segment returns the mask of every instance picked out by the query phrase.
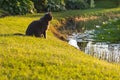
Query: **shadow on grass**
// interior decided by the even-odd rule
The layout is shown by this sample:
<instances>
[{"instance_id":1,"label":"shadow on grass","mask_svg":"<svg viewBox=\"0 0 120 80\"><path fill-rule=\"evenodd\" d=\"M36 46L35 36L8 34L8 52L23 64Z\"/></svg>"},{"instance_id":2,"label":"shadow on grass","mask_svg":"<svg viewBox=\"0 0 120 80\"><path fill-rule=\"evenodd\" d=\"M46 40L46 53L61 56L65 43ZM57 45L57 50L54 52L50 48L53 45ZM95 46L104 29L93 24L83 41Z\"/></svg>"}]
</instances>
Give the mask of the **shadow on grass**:
<instances>
[{"instance_id":1,"label":"shadow on grass","mask_svg":"<svg viewBox=\"0 0 120 80\"><path fill-rule=\"evenodd\" d=\"M12 34L0 34L0 37L4 37L15 36L26 36L23 34L19 33L16 33Z\"/></svg>"}]
</instances>

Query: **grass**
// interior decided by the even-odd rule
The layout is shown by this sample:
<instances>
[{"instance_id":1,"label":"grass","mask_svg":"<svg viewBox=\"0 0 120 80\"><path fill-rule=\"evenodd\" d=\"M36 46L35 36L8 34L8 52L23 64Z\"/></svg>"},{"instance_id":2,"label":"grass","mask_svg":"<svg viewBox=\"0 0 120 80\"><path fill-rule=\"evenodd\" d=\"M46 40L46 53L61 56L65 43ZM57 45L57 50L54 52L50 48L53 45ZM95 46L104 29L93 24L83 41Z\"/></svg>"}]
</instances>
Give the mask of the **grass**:
<instances>
[{"instance_id":1,"label":"grass","mask_svg":"<svg viewBox=\"0 0 120 80\"><path fill-rule=\"evenodd\" d=\"M102 8L104 9L100 8L93 8L93 9L79 10L72 10L60 12L55 12L54 17L55 15L55 18L59 19L64 18L75 17L79 17L77 16L81 17L85 17L96 16L100 16L108 14L117 13L119 13L120 12L120 8L114 8L106 9Z\"/></svg>"},{"instance_id":2,"label":"grass","mask_svg":"<svg viewBox=\"0 0 120 80\"><path fill-rule=\"evenodd\" d=\"M66 42L60 40L54 36L50 30L47 31L47 38L48 39L23 36L16 36L11 34L18 33L24 33L29 23L34 20L39 19L39 17L43 15L44 14L33 14L35 15L19 16L12 16L1 18L0 19L0 80L120 80L120 65L118 64L113 63L109 63L105 61L99 60L84 53L71 46ZM64 18L63 14L69 14L69 10L68 12L62 13L56 14L58 13L54 13L55 18L54 19L51 23L52 23L51 26L56 25L57 25L58 21L56 20L59 18ZM75 11L70 11L72 12L74 12ZM73 16L75 15L70 15Z\"/></svg>"},{"instance_id":3,"label":"grass","mask_svg":"<svg viewBox=\"0 0 120 80\"><path fill-rule=\"evenodd\" d=\"M118 6L116 1L111 0L113 1L107 0L96 0L95 3L96 3L95 7L104 8L113 8L114 6L114 8Z\"/></svg>"}]
</instances>

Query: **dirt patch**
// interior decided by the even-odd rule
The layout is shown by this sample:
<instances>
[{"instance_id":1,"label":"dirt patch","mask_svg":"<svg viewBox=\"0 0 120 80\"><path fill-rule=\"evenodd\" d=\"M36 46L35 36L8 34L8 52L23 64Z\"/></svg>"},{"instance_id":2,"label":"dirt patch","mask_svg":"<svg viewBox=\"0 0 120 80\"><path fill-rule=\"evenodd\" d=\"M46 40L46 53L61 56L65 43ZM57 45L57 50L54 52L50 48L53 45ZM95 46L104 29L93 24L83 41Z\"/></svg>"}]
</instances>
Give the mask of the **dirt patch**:
<instances>
[{"instance_id":1,"label":"dirt patch","mask_svg":"<svg viewBox=\"0 0 120 80\"><path fill-rule=\"evenodd\" d=\"M88 17L76 17L75 20L77 22L83 21L94 20L100 18L97 16L92 16Z\"/></svg>"}]
</instances>

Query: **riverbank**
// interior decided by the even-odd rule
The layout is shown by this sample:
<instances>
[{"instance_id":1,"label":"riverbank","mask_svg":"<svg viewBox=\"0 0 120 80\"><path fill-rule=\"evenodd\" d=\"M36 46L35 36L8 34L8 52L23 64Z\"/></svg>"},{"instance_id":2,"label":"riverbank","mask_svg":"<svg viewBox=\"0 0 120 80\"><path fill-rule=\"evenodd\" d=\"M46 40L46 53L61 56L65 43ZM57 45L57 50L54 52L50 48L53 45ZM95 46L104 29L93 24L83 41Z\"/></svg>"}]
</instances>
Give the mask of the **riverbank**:
<instances>
[{"instance_id":1,"label":"riverbank","mask_svg":"<svg viewBox=\"0 0 120 80\"><path fill-rule=\"evenodd\" d=\"M110 19L119 18L120 16L120 8L112 8L110 9L96 9L84 10L80 10L66 11L58 13L56 13L58 12L54 13L55 20L52 23L54 24L52 25L56 27L54 28L58 31L57 32L63 33L66 38L69 34L70 35L73 33L80 33L86 31L84 30L88 30L95 29L96 27L96 25L102 25L103 23L104 22L109 20Z\"/></svg>"}]
</instances>

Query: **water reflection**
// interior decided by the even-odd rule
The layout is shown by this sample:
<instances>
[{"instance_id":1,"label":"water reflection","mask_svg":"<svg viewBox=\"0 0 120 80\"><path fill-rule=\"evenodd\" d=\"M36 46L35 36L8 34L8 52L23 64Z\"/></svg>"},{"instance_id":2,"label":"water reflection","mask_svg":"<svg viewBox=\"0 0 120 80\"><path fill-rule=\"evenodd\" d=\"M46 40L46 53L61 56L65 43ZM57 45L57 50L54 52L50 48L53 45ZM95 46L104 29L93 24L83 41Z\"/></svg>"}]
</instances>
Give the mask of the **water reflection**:
<instances>
[{"instance_id":1,"label":"water reflection","mask_svg":"<svg viewBox=\"0 0 120 80\"><path fill-rule=\"evenodd\" d=\"M92 43L94 42L91 38L93 35L90 34L94 31L93 30L91 31L85 31L87 32L80 34L82 33L79 33L75 34L75 33L71 36L68 37L69 43L71 45L77 48L77 49L81 49L82 50L86 53L93 56L103 60L107 60L109 62L116 62L120 63L120 44L109 44L105 42L100 42Z\"/></svg>"},{"instance_id":2,"label":"water reflection","mask_svg":"<svg viewBox=\"0 0 120 80\"><path fill-rule=\"evenodd\" d=\"M100 59L106 60L110 62L120 62L120 44L111 44L101 43L97 43L93 44L92 42L88 42L87 46L85 48L85 53L86 53L99 58Z\"/></svg>"}]
</instances>

